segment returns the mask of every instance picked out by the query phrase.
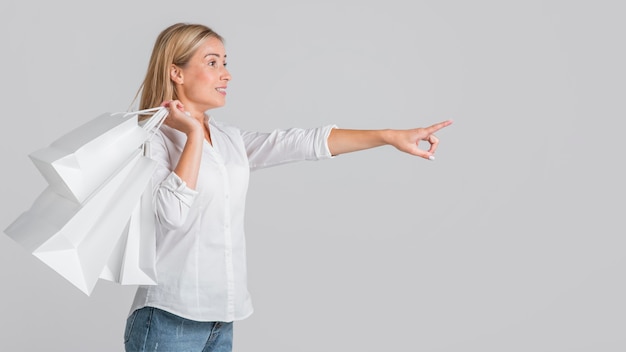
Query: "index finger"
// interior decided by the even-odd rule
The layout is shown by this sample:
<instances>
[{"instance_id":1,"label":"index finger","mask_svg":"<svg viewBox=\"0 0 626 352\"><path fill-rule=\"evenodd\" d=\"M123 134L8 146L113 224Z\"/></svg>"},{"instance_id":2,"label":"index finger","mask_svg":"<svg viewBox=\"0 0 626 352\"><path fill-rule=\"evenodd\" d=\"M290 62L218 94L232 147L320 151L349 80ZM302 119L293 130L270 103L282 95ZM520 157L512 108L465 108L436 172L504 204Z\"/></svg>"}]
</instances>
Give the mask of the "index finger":
<instances>
[{"instance_id":1,"label":"index finger","mask_svg":"<svg viewBox=\"0 0 626 352\"><path fill-rule=\"evenodd\" d=\"M432 134L443 128L448 126L452 124L453 120L447 120L430 126L425 128L428 133L428 134Z\"/></svg>"}]
</instances>

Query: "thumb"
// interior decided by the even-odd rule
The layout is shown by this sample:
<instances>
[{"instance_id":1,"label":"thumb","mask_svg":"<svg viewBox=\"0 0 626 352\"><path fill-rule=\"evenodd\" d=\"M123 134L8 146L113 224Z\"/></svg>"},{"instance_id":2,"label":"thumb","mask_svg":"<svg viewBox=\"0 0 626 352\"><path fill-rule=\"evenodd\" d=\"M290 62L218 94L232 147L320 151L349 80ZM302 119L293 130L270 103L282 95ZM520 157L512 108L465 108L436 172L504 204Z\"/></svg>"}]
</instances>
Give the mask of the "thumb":
<instances>
[{"instance_id":1,"label":"thumb","mask_svg":"<svg viewBox=\"0 0 626 352\"><path fill-rule=\"evenodd\" d=\"M411 149L406 151L410 154L429 160L434 160L434 155L429 151L424 150L419 148L417 144L415 144Z\"/></svg>"}]
</instances>

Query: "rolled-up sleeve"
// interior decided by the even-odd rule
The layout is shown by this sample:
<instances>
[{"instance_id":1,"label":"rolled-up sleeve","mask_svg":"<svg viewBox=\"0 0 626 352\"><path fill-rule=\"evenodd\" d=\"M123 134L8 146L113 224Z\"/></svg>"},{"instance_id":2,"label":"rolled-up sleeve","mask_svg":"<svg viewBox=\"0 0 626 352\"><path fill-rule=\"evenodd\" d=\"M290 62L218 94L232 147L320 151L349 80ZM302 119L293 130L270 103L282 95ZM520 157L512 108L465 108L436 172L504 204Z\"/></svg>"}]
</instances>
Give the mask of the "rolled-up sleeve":
<instances>
[{"instance_id":1,"label":"rolled-up sleeve","mask_svg":"<svg viewBox=\"0 0 626 352\"><path fill-rule=\"evenodd\" d=\"M319 160L332 158L328 145L328 137L332 129L338 127L335 125L329 125L310 129L293 128L282 130L276 130L268 133L240 131L245 145L251 171L252 170L269 167L292 162L310 160Z\"/></svg>"},{"instance_id":2,"label":"rolled-up sleeve","mask_svg":"<svg viewBox=\"0 0 626 352\"><path fill-rule=\"evenodd\" d=\"M158 165L152 179L154 208L157 221L159 224L168 229L175 229L184 225L186 221L192 205L198 194L195 190L189 188L186 184L177 174L172 171L173 167L171 161L174 159L178 160L179 155L174 156L169 154L166 140L161 136L157 134L150 143L149 154L150 158L157 161ZM169 150L176 149L170 147Z\"/></svg>"},{"instance_id":3,"label":"rolled-up sleeve","mask_svg":"<svg viewBox=\"0 0 626 352\"><path fill-rule=\"evenodd\" d=\"M180 227L185 223L190 209L198 193L187 186L183 180L172 171L158 186L155 191L155 206L157 221L166 228L173 229Z\"/></svg>"}]
</instances>

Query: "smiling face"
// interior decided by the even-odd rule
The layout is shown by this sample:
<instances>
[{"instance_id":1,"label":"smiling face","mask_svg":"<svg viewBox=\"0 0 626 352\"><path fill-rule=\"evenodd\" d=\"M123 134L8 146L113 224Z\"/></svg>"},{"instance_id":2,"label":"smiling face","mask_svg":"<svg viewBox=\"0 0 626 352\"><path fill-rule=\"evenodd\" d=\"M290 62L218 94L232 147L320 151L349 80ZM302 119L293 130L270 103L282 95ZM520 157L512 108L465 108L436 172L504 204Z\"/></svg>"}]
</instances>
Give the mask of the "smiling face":
<instances>
[{"instance_id":1,"label":"smiling face","mask_svg":"<svg viewBox=\"0 0 626 352\"><path fill-rule=\"evenodd\" d=\"M174 82L179 99L185 106L185 110L195 112L203 112L210 109L221 107L225 104L226 91L227 85L231 78L230 74L226 68L226 57L224 45L220 39L212 37L208 37L200 46L193 55L187 64L183 68L172 64L170 72L170 79Z\"/></svg>"}]
</instances>

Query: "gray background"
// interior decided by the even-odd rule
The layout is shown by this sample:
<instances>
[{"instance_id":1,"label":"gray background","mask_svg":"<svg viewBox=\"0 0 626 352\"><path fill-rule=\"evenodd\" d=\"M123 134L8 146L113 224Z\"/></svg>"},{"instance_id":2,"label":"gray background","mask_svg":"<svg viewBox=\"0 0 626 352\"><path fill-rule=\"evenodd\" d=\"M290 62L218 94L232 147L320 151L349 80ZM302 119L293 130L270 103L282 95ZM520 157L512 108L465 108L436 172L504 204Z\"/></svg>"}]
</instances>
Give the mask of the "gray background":
<instances>
[{"instance_id":1,"label":"gray background","mask_svg":"<svg viewBox=\"0 0 626 352\"><path fill-rule=\"evenodd\" d=\"M250 286L256 310L254 316L235 325L235 351L604 351L626 351L624 182L624 98L626 91L625 7L621 1L247 1L3 1L0 6L3 120L1 132L2 173L0 225L4 228L33 203L46 184L26 155L102 112L127 110L142 79L154 40L162 29L177 21L198 22L211 26L225 37L232 79L227 106L213 112L214 117L250 129L262 130L333 123L346 128L406 128L424 126L452 117L456 123L438 134L442 140L435 163L415 158L386 147L339 157L329 161L294 164L255 172L251 181L247 216ZM101 281L89 298L5 236L1 236L0 351L121 351L124 322L135 289Z\"/></svg>"}]
</instances>

